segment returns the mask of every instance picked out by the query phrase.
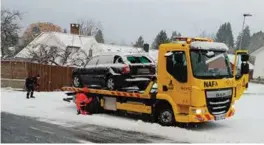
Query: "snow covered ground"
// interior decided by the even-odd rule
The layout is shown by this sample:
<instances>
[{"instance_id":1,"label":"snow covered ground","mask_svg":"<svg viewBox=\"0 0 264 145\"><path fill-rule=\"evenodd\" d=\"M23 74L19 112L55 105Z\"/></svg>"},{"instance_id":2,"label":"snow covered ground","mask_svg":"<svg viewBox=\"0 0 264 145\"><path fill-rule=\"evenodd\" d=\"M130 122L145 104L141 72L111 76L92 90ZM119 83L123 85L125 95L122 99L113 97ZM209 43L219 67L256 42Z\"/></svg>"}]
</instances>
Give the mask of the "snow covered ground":
<instances>
[{"instance_id":1,"label":"snow covered ground","mask_svg":"<svg viewBox=\"0 0 264 145\"><path fill-rule=\"evenodd\" d=\"M264 85L254 84L250 84L248 90L236 104L236 115L230 119L214 122L212 122L200 125L197 128L185 129L177 127L163 127L159 125L131 119L123 117L118 117L105 114L97 114L89 116L76 115L75 107L73 103L67 103L61 100L66 96L63 92L38 92L35 94L36 98L27 100L25 96L25 92L17 91L9 88L1 88L1 111L7 112L19 115L29 116L38 118L40 120L70 127L76 125L76 122L86 124L92 124L125 130L141 132L165 137L180 142L203 143L228 143L232 142L255 143L264 143L264 117L262 113L264 109Z\"/></svg>"}]
</instances>

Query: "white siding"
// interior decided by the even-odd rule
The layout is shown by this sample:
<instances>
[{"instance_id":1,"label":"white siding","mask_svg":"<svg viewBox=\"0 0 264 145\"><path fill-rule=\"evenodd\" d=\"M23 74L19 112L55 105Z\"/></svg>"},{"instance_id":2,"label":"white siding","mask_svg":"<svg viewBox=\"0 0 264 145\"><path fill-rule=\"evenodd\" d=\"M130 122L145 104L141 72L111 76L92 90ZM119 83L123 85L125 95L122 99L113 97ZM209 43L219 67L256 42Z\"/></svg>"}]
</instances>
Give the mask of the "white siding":
<instances>
[{"instance_id":1,"label":"white siding","mask_svg":"<svg viewBox=\"0 0 264 145\"><path fill-rule=\"evenodd\" d=\"M261 51L256 54L255 53L256 58L255 61L255 65L253 74L253 78L257 78L259 77L264 79L264 50Z\"/></svg>"}]
</instances>

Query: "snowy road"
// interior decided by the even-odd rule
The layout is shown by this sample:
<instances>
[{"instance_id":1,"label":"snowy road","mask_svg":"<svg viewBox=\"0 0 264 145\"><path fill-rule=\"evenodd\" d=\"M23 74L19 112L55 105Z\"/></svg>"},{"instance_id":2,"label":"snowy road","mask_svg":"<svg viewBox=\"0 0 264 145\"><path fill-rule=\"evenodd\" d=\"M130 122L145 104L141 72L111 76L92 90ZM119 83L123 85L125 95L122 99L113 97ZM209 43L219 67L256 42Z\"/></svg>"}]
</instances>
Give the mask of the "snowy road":
<instances>
[{"instance_id":1,"label":"snowy road","mask_svg":"<svg viewBox=\"0 0 264 145\"><path fill-rule=\"evenodd\" d=\"M36 92L36 99L25 100L25 92L20 92L12 90L4 89L1 90L1 106L2 111L9 112L14 114L35 117L42 121L73 128L81 124L87 126L87 132L94 126L92 125L105 127L126 131L143 133L143 136L148 133L149 139L155 142L180 142L203 143L235 143L239 142L248 143L264 143L264 116L261 115L264 109L264 85L254 84L249 84L249 89L235 105L236 111L235 116L229 119L220 121L207 123L199 126L196 128L183 129L178 127L163 127L157 124L148 123L140 120L136 120L123 117L119 117L105 114L97 114L89 116L77 116L76 113L74 104L63 102L61 98L65 97L64 92ZM109 136L116 133L116 132L109 130ZM15 103L13 102L19 102L15 105L9 105ZM153 139L152 136L156 136Z\"/></svg>"},{"instance_id":2,"label":"snowy road","mask_svg":"<svg viewBox=\"0 0 264 145\"><path fill-rule=\"evenodd\" d=\"M155 136L151 136L147 134L136 132L127 131L116 129L99 126L86 124L78 125L74 127L64 127L43 122L38 121L31 117L19 116L7 113L1 112L1 142L4 143L88 143L92 142L97 143L141 143L164 142L171 143L174 141Z\"/></svg>"}]
</instances>

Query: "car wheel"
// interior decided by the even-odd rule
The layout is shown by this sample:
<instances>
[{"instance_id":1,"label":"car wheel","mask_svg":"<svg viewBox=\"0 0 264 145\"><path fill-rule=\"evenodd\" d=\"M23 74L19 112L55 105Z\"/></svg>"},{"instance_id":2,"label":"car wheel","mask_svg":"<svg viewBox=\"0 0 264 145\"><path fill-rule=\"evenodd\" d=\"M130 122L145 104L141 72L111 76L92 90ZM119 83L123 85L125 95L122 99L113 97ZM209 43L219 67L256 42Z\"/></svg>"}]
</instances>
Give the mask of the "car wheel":
<instances>
[{"instance_id":1,"label":"car wheel","mask_svg":"<svg viewBox=\"0 0 264 145\"><path fill-rule=\"evenodd\" d=\"M73 77L73 86L76 87L83 87L82 81L80 77L81 76L75 75Z\"/></svg>"},{"instance_id":2,"label":"car wheel","mask_svg":"<svg viewBox=\"0 0 264 145\"><path fill-rule=\"evenodd\" d=\"M114 90L116 88L115 81L112 77L109 77L106 82L106 85L107 89L112 90Z\"/></svg>"},{"instance_id":3,"label":"car wheel","mask_svg":"<svg viewBox=\"0 0 264 145\"><path fill-rule=\"evenodd\" d=\"M167 108L168 109L163 109L158 112L157 120L159 124L166 126L170 126L174 124L174 115L172 110Z\"/></svg>"}]
</instances>

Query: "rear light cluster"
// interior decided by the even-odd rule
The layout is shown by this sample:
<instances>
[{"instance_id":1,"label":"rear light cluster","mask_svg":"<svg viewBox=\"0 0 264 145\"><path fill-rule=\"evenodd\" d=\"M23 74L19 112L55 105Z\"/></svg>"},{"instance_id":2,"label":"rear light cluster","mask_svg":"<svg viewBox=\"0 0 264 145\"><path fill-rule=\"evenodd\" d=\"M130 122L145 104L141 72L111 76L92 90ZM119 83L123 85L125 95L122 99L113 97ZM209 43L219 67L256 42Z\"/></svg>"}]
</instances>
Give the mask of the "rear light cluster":
<instances>
[{"instance_id":1,"label":"rear light cluster","mask_svg":"<svg viewBox=\"0 0 264 145\"><path fill-rule=\"evenodd\" d=\"M153 66L152 65L150 69L151 73L156 73L156 66L154 65Z\"/></svg>"},{"instance_id":2,"label":"rear light cluster","mask_svg":"<svg viewBox=\"0 0 264 145\"><path fill-rule=\"evenodd\" d=\"M123 74L127 74L130 73L130 67L127 65L125 65L122 69L121 73Z\"/></svg>"}]
</instances>

